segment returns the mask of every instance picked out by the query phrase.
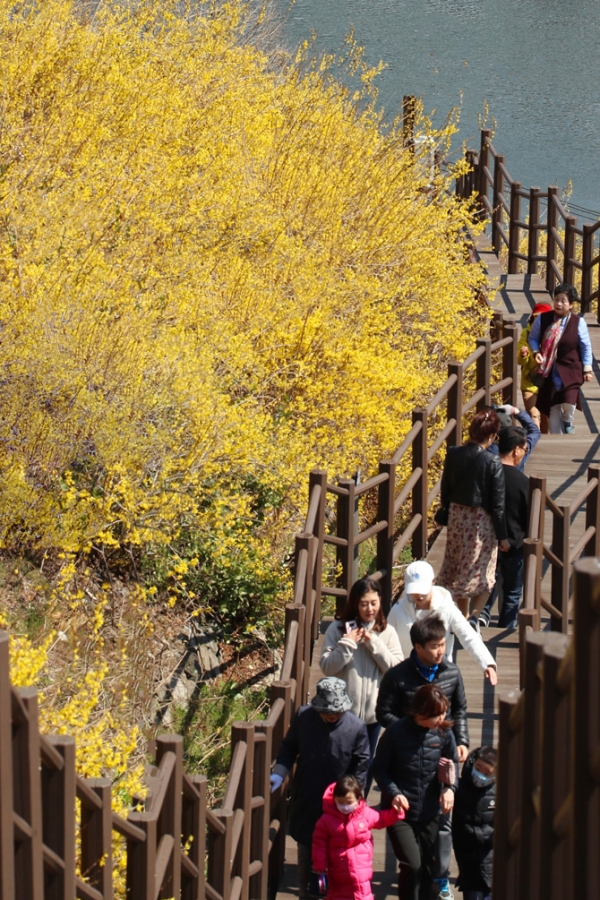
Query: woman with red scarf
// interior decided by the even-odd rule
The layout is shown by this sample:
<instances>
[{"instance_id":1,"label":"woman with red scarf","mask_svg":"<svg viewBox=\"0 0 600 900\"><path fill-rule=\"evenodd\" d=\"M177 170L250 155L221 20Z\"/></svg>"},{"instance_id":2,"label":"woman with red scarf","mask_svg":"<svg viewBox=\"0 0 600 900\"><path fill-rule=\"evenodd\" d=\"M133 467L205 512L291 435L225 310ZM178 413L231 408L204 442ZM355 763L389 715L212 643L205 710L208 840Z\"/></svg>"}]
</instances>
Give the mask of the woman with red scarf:
<instances>
[{"instance_id":1,"label":"woman with red scarf","mask_svg":"<svg viewBox=\"0 0 600 900\"><path fill-rule=\"evenodd\" d=\"M591 381L593 356L587 325L583 318L573 313L573 304L579 301L577 290L572 286L564 283L556 286L553 293L553 311L542 313L533 323L528 342L537 362L537 374L544 379L539 389L537 405L540 412L549 417L550 433L574 434L575 428L573 421L576 407L580 408L579 390L584 381Z\"/></svg>"}]
</instances>

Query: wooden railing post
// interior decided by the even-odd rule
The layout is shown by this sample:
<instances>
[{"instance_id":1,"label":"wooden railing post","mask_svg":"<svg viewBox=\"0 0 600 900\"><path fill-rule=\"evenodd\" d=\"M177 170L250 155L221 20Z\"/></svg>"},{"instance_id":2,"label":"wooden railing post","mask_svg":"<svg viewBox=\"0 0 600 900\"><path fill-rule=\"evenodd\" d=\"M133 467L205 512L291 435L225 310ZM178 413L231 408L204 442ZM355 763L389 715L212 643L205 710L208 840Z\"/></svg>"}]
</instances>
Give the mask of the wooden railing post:
<instances>
[{"instance_id":1,"label":"wooden railing post","mask_svg":"<svg viewBox=\"0 0 600 900\"><path fill-rule=\"evenodd\" d=\"M552 551L560 562L560 566L552 565L551 588L551 603L561 613L560 617L551 614L551 631L561 631L566 634L568 630L569 608L569 595L570 565L569 561L570 543L570 505L559 507L563 515L554 515L553 520Z\"/></svg>"},{"instance_id":2,"label":"wooden railing post","mask_svg":"<svg viewBox=\"0 0 600 900\"><path fill-rule=\"evenodd\" d=\"M499 255L503 246L503 242L500 233L503 217L503 208L501 202L501 197L504 191L504 177L502 167L506 158L502 155L496 155L494 162L493 206L492 219L492 246L495 254Z\"/></svg>"},{"instance_id":3,"label":"wooden railing post","mask_svg":"<svg viewBox=\"0 0 600 900\"><path fill-rule=\"evenodd\" d=\"M403 139L404 147L414 153L414 129L416 114L416 106L417 100L415 96L411 95L404 95L403 100L403 113L402 117Z\"/></svg>"},{"instance_id":4,"label":"wooden railing post","mask_svg":"<svg viewBox=\"0 0 600 900\"><path fill-rule=\"evenodd\" d=\"M205 900L205 881L206 851L207 789L208 779L204 776L192 774L189 778L198 795L197 799L184 798L182 809L182 834L184 842L191 839L188 855L189 859L196 868L198 874L193 876L189 875L185 878L182 870L182 900Z\"/></svg>"},{"instance_id":5,"label":"wooden railing post","mask_svg":"<svg viewBox=\"0 0 600 900\"><path fill-rule=\"evenodd\" d=\"M235 801L235 808L243 810L244 816L242 831L234 861L233 874L242 878L241 900L249 900L249 875L252 826L252 810L255 739L254 723L246 722L235 722L232 727L232 757L238 742L246 742L246 753L243 771Z\"/></svg>"},{"instance_id":6,"label":"wooden railing post","mask_svg":"<svg viewBox=\"0 0 600 900\"><path fill-rule=\"evenodd\" d=\"M337 536L347 541L346 546L336 548L338 564L341 568L341 573L338 579L338 583L346 592L346 597L337 597L336 602L336 613L339 614L343 611L351 586L358 577L358 548L353 541L357 532L355 512L356 500L355 493L356 485L354 479L339 479L339 486L346 490L348 494L338 495L337 504Z\"/></svg>"},{"instance_id":7,"label":"wooden railing post","mask_svg":"<svg viewBox=\"0 0 600 900\"><path fill-rule=\"evenodd\" d=\"M387 527L377 534L377 569L385 572L380 581L384 611L386 615L391 605L393 586L392 588L394 539L395 530L394 525L395 515L394 510L395 494L396 465L391 459L380 462L379 469L380 474L387 474L389 478L378 486L378 521L387 521Z\"/></svg>"},{"instance_id":8,"label":"wooden railing post","mask_svg":"<svg viewBox=\"0 0 600 900\"><path fill-rule=\"evenodd\" d=\"M319 486L321 491L318 510L314 528L315 541L313 546L314 560L312 568L313 578L314 606L313 639L316 640L318 636L319 623L321 618L321 599L323 558L327 481L327 471L320 469L314 469L310 471L309 482L309 498L312 493L313 487Z\"/></svg>"},{"instance_id":9,"label":"wooden railing post","mask_svg":"<svg viewBox=\"0 0 600 900\"><path fill-rule=\"evenodd\" d=\"M111 781L105 777L104 778L86 779L86 785L100 798L102 805L100 809L92 809L85 803L81 803L81 841L80 858L82 875L88 883L102 894L103 900L112 900L113 894L112 873L112 816Z\"/></svg>"},{"instance_id":10,"label":"wooden railing post","mask_svg":"<svg viewBox=\"0 0 600 900\"><path fill-rule=\"evenodd\" d=\"M494 843L494 855L496 860L501 860L501 865L494 865L492 891L494 900L514 900L518 895L518 875L519 845L513 841L513 828L519 816L518 801L521 791L522 730L514 729L512 715L516 708L519 696L518 691L511 691L499 696L499 751L497 771L497 795L504 800L497 805L495 816Z\"/></svg>"},{"instance_id":11,"label":"wooden railing post","mask_svg":"<svg viewBox=\"0 0 600 900\"><path fill-rule=\"evenodd\" d=\"M554 202L558 197L558 186L548 186L547 232L546 273L546 288L551 295L557 282L555 274L551 262L556 263L557 251L557 245L554 233L558 226L558 211Z\"/></svg>"},{"instance_id":12,"label":"wooden railing post","mask_svg":"<svg viewBox=\"0 0 600 900\"><path fill-rule=\"evenodd\" d=\"M213 889L226 900L230 897L231 892L232 872L233 824L234 814L231 810L217 809L212 812L224 827L223 833L213 833L209 857L208 880Z\"/></svg>"},{"instance_id":13,"label":"wooden railing post","mask_svg":"<svg viewBox=\"0 0 600 900\"><path fill-rule=\"evenodd\" d=\"M574 283L575 268L573 262L575 258L576 248L576 234L575 230L577 223L576 217L568 216L565 220L565 238L564 242L565 250L563 264L563 282L573 285Z\"/></svg>"},{"instance_id":14,"label":"wooden railing post","mask_svg":"<svg viewBox=\"0 0 600 900\"><path fill-rule=\"evenodd\" d=\"M75 896L76 883L75 856L75 802L76 784L75 761L75 739L70 735L51 735L46 738L63 759L64 766L61 770L51 770L44 766L42 770L43 821L43 841L64 863L64 869L52 874L50 884L46 883L44 900L66 900Z\"/></svg>"},{"instance_id":15,"label":"wooden railing post","mask_svg":"<svg viewBox=\"0 0 600 900\"><path fill-rule=\"evenodd\" d=\"M502 379L511 377L512 383L503 389L503 402L512 404L514 406L518 406L518 385L519 381L518 372L518 345L519 331L515 321L503 321L503 336L512 338L511 343L503 347L502 364Z\"/></svg>"},{"instance_id":16,"label":"wooden railing post","mask_svg":"<svg viewBox=\"0 0 600 900\"><path fill-rule=\"evenodd\" d=\"M520 235L520 227L518 223L520 220L521 196L520 198L521 183L515 182L511 185L510 214L509 231L508 266L508 274L517 274L519 261L516 255L519 251Z\"/></svg>"},{"instance_id":17,"label":"wooden railing post","mask_svg":"<svg viewBox=\"0 0 600 900\"><path fill-rule=\"evenodd\" d=\"M571 771L570 752L572 741L556 739L560 734L568 735L571 726L570 707L570 685L565 685L558 675L567 650L568 640L566 635L557 634L547 635L544 644L542 679L541 736L539 809L540 829L540 841L543 852L539 859L539 897L558 898L564 896L567 878L568 846L565 829L569 827L568 822L560 821L569 807L565 805L568 796Z\"/></svg>"},{"instance_id":18,"label":"wooden railing post","mask_svg":"<svg viewBox=\"0 0 600 900\"><path fill-rule=\"evenodd\" d=\"M304 641L304 627L306 610L303 605L287 604L285 610L285 633L287 634L292 622L296 621L298 625L298 632L294 657L291 674L296 683L296 701L300 706L304 701L302 694L304 649L303 645Z\"/></svg>"},{"instance_id":19,"label":"wooden railing post","mask_svg":"<svg viewBox=\"0 0 600 900\"><path fill-rule=\"evenodd\" d=\"M526 647L523 655L523 679L521 685L525 692L523 718L523 752L521 761L522 779L520 803L521 811L520 844L521 843L519 880L516 897L538 900L537 882L539 877L538 865L540 850L540 826L538 808L536 801L540 777L541 727L541 706L542 684L539 673L543 657L545 635L540 633L529 633L526 638Z\"/></svg>"},{"instance_id":20,"label":"wooden railing post","mask_svg":"<svg viewBox=\"0 0 600 900\"><path fill-rule=\"evenodd\" d=\"M312 585L313 581L311 567L314 556L313 550L314 538L312 534L302 533L295 536L296 568L296 578L298 578L300 569L299 562L300 554L304 552L307 562L306 573L302 590L301 601L305 607L303 642L303 650L304 671L301 693L303 697L308 693L313 635L313 613L314 609ZM296 599L300 599L299 594L296 594Z\"/></svg>"},{"instance_id":21,"label":"wooden railing post","mask_svg":"<svg viewBox=\"0 0 600 900\"><path fill-rule=\"evenodd\" d=\"M162 886L156 885L159 890L158 897L165 898L178 897L181 889L181 844L182 822L182 787L183 765L183 738L179 735L161 735L156 738L156 763L158 767L166 752L172 752L175 756L175 764L164 798L158 818L157 840L160 844L161 838L166 835L173 837L174 841L169 863L166 868Z\"/></svg>"},{"instance_id":22,"label":"wooden railing post","mask_svg":"<svg viewBox=\"0 0 600 900\"><path fill-rule=\"evenodd\" d=\"M529 194L529 228L528 251L528 259L527 270L528 274L537 274L538 270L538 263L537 258L539 250L539 231L538 227L540 219L540 187L531 187Z\"/></svg>"},{"instance_id":23,"label":"wooden railing post","mask_svg":"<svg viewBox=\"0 0 600 900\"><path fill-rule=\"evenodd\" d=\"M413 441L412 450L412 463L413 471L418 468L422 469L421 476L415 485L412 492L412 515L421 515L421 520L412 537L412 554L414 559L421 559L426 555L427 549L428 482L428 418L426 409L418 408L413 410L412 417L413 425L420 421L422 428Z\"/></svg>"},{"instance_id":24,"label":"wooden railing post","mask_svg":"<svg viewBox=\"0 0 600 900\"><path fill-rule=\"evenodd\" d=\"M260 870L250 877L249 888L249 900L262 900L268 896L269 844L270 816L270 784L269 780L272 749L273 725L264 721L256 721L255 726L256 735L254 752L253 795L253 809L251 830L250 853L251 864L259 860L262 864Z\"/></svg>"},{"instance_id":25,"label":"wooden railing post","mask_svg":"<svg viewBox=\"0 0 600 900\"><path fill-rule=\"evenodd\" d=\"M594 226L584 223L583 228L582 253L582 277L581 300L581 310L582 314L590 312L591 303L593 267L594 233Z\"/></svg>"},{"instance_id":26,"label":"wooden railing post","mask_svg":"<svg viewBox=\"0 0 600 900\"><path fill-rule=\"evenodd\" d=\"M478 188L480 211L482 215L486 216L486 211L482 203L482 197L488 197L488 183L485 171L487 167L489 171L490 154L491 130L487 129L481 129L481 141L479 157L478 176Z\"/></svg>"},{"instance_id":27,"label":"wooden railing post","mask_svg":"<svg viewBox=\"0 0 600 900\"><path fill-rule=\"evenodd\" d=\"M12 742L14 811L31 827L30 835L21 835L17 843L18 850L11 845L11 853L15 861L15 897L30 897L34 900L41 900L47 896L53 900L65 900L65 886L60 874L56 874L48 885L49 894L44 893L44 875L42 857L42 838L52 838L53 843L45 843L62 858L65 848L62 831L66 830L66 850L72 849L72 855L68 886L72 883L74 890L74 867L75 799L67 812L64 807L64 793L57 789L56 795L57 803L56 809L57 819L52 825L56 834L50 835L47 831L50 827L48 804L55 798L46 796L40 776L40 739L38 721L37 690L32 687L20 689L18 693L27 713L27 721L14 725L12 741L9 737L9 750ZM60 771L57 775L59 790L62 783ZM68 840L69 828L72 832L72 843ZM11 827L14 828L11 808ZM9 712L12 705L9 699Z\"/></svg>"},{"instance_id":28,"label":"wooden railing post","mask_svg":"<svg viewBox=\"0 0 600 900\"><path fill-rule=\"evenodd\" d=\"M485 393L483 398L479 400L476 407L478 411L490 405L491 395L490 382L491 384L491 341L489 337L476 339L476 348L485 347L485 352L476 360L476 390L484 389Z\"/></svg>"},{"instance_id":29,"label":"wooden railing post","mask_svg":"<svg viewBox=\"0 0 600 900\"><path fill-rule=\"evenodd\" d=\"M448 397L448 419L455 419L456 423L455 427L448 437L446 447L462 445L463 391L463 369L462 364L456 361L451 361L448 366L448 376L456 375L456 381L450 390Z\"/></svg>"},{"instance_id":30,"label":"wooden railing post","mask_svg":"<svg viewBox=\"0 0 600 900\"><path fill-rule=\"evenodd\" d=\"M574 675L571 685L571 710L570 737L572 748L572 807L574 814L571 820L570 845L571 875L569 896L573 898L592 898L597 890L599 868L600 826L600 741L599 735L600 679L590 675L597 672L600 658L600 567L598 559L579 559L574 565L574 628L572 652L574 664Z\"/></svg>"},{"instance_id":31,"label":"wooden railing post","mask_svg":"<svg viewBox=\"0 0 600 900\"><path fill-rule=\"evenodd\" d=\"M595 534L590 538L585 547L583 553L586 556L600 557L600 465L595 464L588 467L588 482L593 479L597 479L598 483L592 494L587 498L586 505L586 530L591 527L595 527Z\"/></svg>"},{"instance_id":32,"label":"wooden railing post","mask_svg":"<svg viewBox=\"0 0 600 900\"><path fill-rule=\"evenodd\" d=\"M0 900L12 900L16 897L14 863L13 784L11 709L11 698L9 674L9 635L5 632L0 632Z\"/></svg>"}]
</instances>

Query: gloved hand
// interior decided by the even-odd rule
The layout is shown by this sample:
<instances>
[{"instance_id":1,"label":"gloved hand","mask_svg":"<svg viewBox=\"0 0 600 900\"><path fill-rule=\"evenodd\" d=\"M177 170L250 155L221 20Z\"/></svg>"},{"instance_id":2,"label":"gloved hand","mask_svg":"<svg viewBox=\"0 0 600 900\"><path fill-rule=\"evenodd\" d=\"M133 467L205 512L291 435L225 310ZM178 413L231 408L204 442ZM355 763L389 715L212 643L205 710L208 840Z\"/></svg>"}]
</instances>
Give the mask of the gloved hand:
<instances>
[{"instance_id":1,"label":"gloved hand","mask_svg":"<svg viewBox=\"0 0 600 900\"><path fill-rule=\"evenodd\" d=\"M281 787L283 780L282 776L278 774L270 774L271 794Z\"/></svg>"}]
</instances>

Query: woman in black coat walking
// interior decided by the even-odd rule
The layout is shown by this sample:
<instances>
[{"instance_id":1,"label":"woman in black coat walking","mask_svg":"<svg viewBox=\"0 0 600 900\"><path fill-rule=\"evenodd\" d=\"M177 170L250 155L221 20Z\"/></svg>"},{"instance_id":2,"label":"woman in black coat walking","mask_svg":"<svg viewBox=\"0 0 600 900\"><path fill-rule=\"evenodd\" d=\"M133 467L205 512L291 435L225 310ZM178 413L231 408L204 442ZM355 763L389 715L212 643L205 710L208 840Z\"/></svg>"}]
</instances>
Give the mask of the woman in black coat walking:
<instances>
[{"instance_id":1,"label":"woman in black coat walking","mask_svg":"<svg viewBox=\"0 0 600 900\"><path fill-rule=\"evenodd\" d=\"M449 812L453 805L455 788L439 781L438 768L441 757L452 760L456 769L458 760L451 720L445 718L449 700L435 684L427 684L420 687L415 694L409 714L391 724L385 731L379 743L374 760L373 775L382 792L382 808L393 808L405 810L405 819L388 828L388 832L395 854L399 861L399 897L403 900L429 900L435 875L435 853L440 814Z\"/></svg>"},{"instance_id":2,"label":"woman in black coat walking","mask_svg":"<svg viewBox=\"0 0 600 900\"><path fill-rule=\"evenodd\" d=\"M459 870L458 886L463 893L464 900L488 900L491 896L493 840L496 785L496 771L497 753L492 747L481 747L471 753L464 764L456 796L452 824L453 846Z\"/></svg>"}]
</instances>

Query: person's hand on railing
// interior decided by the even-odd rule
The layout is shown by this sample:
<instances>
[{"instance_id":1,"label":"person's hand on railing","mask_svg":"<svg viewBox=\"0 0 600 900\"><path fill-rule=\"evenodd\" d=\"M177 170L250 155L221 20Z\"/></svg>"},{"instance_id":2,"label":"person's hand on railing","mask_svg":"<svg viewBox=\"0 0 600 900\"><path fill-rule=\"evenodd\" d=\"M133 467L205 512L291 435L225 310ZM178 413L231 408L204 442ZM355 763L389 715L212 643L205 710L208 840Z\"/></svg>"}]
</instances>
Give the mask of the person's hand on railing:
<instances>
[{"instance_id":1,"label":"person's hand on railing","mask_svg":"<svg viewBox=\"0 0 600 900\"><path fill-rule=\"evenodd\" d=\"M269 778L271 787L271 793L272 793L279 789L283 782L283 778L281 775L272 773Z\"/></svg>"},{"instance_id":2,"label":"person's hand on railing","mask_svg":"<svg viewBox=\"0 0 600 900\"><path fill-rule=\"evenodd\" d=\"M485 677L489 680L492 686L496 686L498 681L497 671L495 666L488 666L484 672Z\"/></svg>"}]
</instances>

